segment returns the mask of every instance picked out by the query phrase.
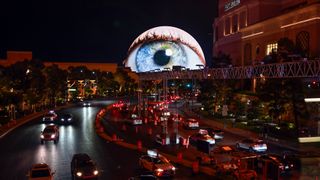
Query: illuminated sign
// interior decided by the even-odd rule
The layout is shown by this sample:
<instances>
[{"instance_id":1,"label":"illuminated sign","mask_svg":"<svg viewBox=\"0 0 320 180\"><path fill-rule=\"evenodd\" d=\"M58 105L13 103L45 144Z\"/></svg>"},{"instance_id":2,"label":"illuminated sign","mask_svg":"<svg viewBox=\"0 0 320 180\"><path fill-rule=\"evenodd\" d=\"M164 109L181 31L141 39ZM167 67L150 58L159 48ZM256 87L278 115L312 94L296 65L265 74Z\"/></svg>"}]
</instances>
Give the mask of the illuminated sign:
<instances>
[{"instance_id":1,"label":"illuminated sign","mask_svg":"<svg viewBox=\"0 0 320 180\"><path fill-rule=\"evenodd\" d=\"M169 26L160 26L148 30L143 33L134 40L130 47L128 51L128 55L125 61L124 60L125 67L130 67L131 70L135 72L155 72L174 69L174 67L179 67L187 69L199 69L198 65L205 66L205 60L203 52L200 46L196 40L192 36L186 32L178 28Z\"/></svg>"},{"instance_id":2,"label":"illuminated sign","mask_svg":"<svg viewBox=\"0 0 320 180\"><path fill-rule=\"evenodd\" d=\"M231 1L227 3L226 3L224 7L225 11L227 11L239 5L240 4L240 0L233 0Z\"/></svg>"}]
</instances>

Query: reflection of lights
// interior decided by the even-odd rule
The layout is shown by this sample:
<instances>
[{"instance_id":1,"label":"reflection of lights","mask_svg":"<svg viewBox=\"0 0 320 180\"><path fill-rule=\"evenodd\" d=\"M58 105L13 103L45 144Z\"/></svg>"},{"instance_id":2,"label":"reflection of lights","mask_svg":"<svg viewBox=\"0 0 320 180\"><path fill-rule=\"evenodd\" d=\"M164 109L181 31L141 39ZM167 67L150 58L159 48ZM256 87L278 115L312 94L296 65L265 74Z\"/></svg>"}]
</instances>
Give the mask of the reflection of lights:
<instances>
[{"instance_id":1,"label":"reflection of lights","mask_svg":"<svg viewBox=\"0 0 320 180\"><path fill-rule=\"evenodd\" d=\"M304 98L305 102L320 102L320 98L305 98L305 100Z\"/></svg>"},{"instance_id":2,"label":"reflection of lights","mask_svg":"<svg viewBox=\"0 0 320 180\"><path fill-rule=\"evenodd\" d=\"M77 172L76 175L80 177L82 176L82 173L81 172Z\"/></svg>"},{"instance_id":3,"label":"reflection of lights","mask_svg":"<svg viewBox=\"0 0 320 180\"><path fill-rule=\"evenodd\" d=\"M172 56L173 54L173 53L171 49L167 49L166 48L165 53L167 56Z\"/></svg>"},{"instance_id":4,"label":"reflection of lights","mask_svg":"<svg viewBox=\"0 0 320 180\"><path fill-rule=\"evenodd\" d=\"M98 175L98 170L96 170L92 173L95 175Z\"/></svg>"}]
</instances>

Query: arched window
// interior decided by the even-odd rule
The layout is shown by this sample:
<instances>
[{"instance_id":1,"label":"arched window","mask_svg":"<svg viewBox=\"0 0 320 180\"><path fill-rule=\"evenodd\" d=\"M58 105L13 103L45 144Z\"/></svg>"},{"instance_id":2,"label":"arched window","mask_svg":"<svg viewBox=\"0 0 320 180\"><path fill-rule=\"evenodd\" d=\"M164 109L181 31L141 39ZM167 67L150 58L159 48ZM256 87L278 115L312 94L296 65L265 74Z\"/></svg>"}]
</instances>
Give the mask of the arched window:
<instances>
[{"instance_id":1,"label":"arched window","mask_svg":"<svg viewBox=\"0 0 320 180\"><path fill-rule=\"evenodd\" d=\"M296 45L298 52L296 52L302 55L302 56L307 57L309 53L309 46L310 36L308 32L306 31L302 31L298 33L296 37Z\"/></svg>"},{"instance_id":2,"label":"arched window","mask_svg":"<svg viewBox=\"0 0 320 180\"><path fill-rule=\"evenodd\" d=\"M252 55L251 50L252 52L252 47L250 43L246 43L248 44L245 44L244 49L244 65L251 65L252 63Z\"/></svg>"}]
</instances>

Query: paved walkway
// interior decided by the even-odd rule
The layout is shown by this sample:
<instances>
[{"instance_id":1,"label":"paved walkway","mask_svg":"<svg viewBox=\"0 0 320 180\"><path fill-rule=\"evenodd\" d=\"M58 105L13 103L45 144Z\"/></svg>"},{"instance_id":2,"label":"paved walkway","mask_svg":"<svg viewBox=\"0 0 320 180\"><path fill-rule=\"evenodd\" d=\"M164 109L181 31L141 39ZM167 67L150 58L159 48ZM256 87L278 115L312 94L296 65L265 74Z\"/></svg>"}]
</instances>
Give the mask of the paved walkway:
<instances>
[{"instance_id":1,"label":"paved walkway","mask_svg":"<svg viewBox=\"0 0 320 180\"><path fill-rule=\"evenodd\" d=\"M320 149L319 147L311 146L310 145L296 142L292 142L275 138L269 136L268 138L264 138L266 142L272 144L282 147L284 147L291 150L306 154L313 154L319 156L320 156ZM254 132L234 127L232 127L231 123L226 123L226 126L224 123L217 121L219 120L205 118L200 116L200 120L204 123L210 126L222 129L226 132L230 133L244 137L248 137L257 138L261 137L259 134ZM180 109L182 111L188 116L192 117L196 117L199 118L199 115L189 109L190 108L185 107Z\"/></svg>"}]
</instances>

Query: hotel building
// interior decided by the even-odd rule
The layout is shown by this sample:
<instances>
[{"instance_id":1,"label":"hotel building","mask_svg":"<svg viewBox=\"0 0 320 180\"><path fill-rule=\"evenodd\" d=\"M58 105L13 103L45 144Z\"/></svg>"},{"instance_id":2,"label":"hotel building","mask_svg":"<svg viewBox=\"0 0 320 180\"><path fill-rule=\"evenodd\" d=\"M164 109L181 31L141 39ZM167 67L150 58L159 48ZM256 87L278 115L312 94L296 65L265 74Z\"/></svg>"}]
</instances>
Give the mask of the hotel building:
<instances>
[{"instance_id":1,"label":"hotel building","mask_svg":"<svg viewBox=\"0 0 320 180\"><path fill-rule=\"evenodd\" d=\"M258 63L267 55L273 51L277 51L278 46L277 41L281 38L288 38L294 42L298 48L306 52L308 58L318 58L320 55L320 0L219 0L218 15L213 24L214 32L214 41L213 54L217 55L219 51L230 55L233 66L243 66Z\"/></svg>"}]
</instances>

